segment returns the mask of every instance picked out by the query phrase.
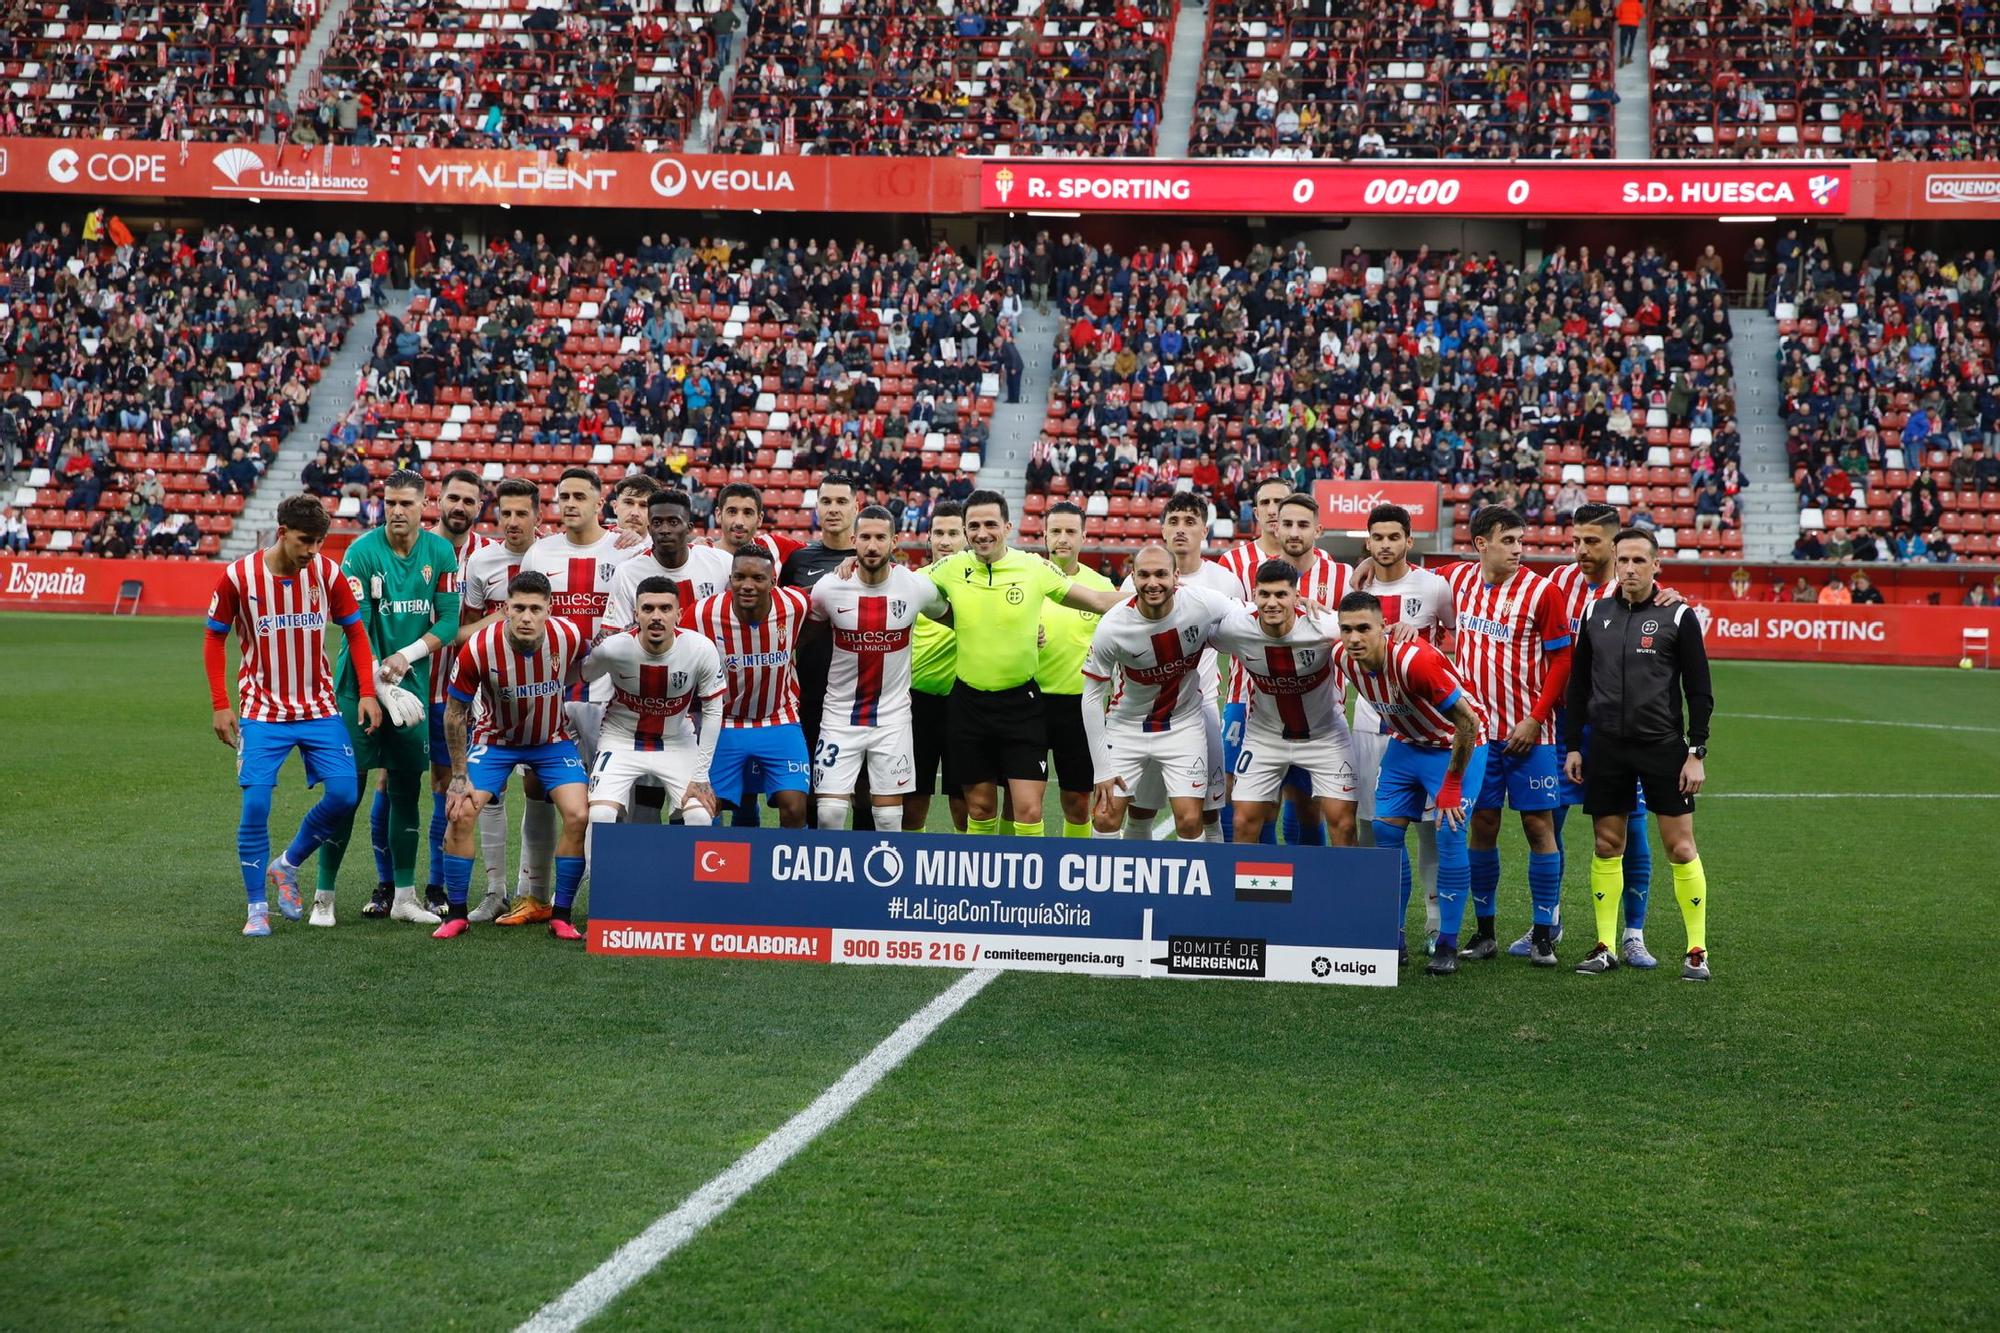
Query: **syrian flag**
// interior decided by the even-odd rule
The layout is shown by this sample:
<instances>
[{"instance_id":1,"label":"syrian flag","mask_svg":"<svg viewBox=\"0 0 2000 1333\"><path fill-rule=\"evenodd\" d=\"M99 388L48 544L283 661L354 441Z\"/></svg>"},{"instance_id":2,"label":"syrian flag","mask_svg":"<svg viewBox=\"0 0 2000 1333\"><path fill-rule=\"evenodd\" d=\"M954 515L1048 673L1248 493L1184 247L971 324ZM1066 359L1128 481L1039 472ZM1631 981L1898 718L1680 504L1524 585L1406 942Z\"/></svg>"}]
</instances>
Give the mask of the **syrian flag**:
<instances>
[{"instance_id":1,"label":"syrian flag","mask_svg":"<svg viewBox=\"0 0 2000 1333\"><path fill-rule=\"evenodd\" d=\"M1235 897L1237 901L1289 903L1292 899L1294 870L1288 863L1240 862L1235 865Z\"/></svg>"}]
</instances>

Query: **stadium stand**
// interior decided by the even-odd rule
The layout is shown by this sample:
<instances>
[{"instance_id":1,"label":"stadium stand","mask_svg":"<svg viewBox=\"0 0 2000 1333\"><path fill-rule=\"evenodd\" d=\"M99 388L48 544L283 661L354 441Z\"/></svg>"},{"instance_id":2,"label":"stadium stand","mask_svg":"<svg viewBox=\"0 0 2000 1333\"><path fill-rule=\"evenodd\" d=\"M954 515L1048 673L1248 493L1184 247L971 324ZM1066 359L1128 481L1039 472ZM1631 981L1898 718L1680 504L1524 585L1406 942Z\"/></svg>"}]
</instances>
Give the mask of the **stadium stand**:
<instances>
[{"instance_id":1,"label":"stadium stand","mask_svg":"<svg viewBox=\"0 0 2000 1333\"><path fill-rule=\"evenodd\" d=\"M1144 156L1153 154L1178 0L982 0L943 6L924 0L785 0L755 16L718 148L724 152L936 155L989 154Z\"/></svg>"},{"instance_id":2,"label":"stadium stand","mask_svg":"<svg viewBox=\"0 0 2000 1333\"><path fill-rule=\"evenodd\" d=\"M418 147L499 147L520 149L677 150L684 146L701 116L719 108L724 51L716 23L722 1L600 0L574 5L476 0L358 0L345 19L322 67L319 140ZM316 107L301 107L302 122Z\"/></svg>"},{"instance_id":3,"label":"stadium stand","mask_svg":"<svg viewBox=\"0 0 2000 1333\"><path fill-rule=\"evenodd\" d=\"M1217 0L1211 9L1191 153L1196 156L1382 157L1610 157L1612 146L1613 76L1612 7L1579 0L1567 9L1502 0L1476 5L1469 0L1395 0L1388 4L1343 0Z\"/></svg>"},{"instance_id":4,"label":"stadium stand","mask_svg":"<svg viewBox=\"0 0 2000 1333\"><path fill-rule=\"evenodd\" d=\"M1723 0L1661 0L1654 12L1650 71L1656 157L1871 157L1887 159L1963 160L2000 158L2000 84L1988 75L2000 54L2000 37L1986 8L1922 0L1890 0L1878 5L1738 4Z\"/></svg>"},{"instance_id":5,"label":"stadium stand","mask_svg":"<svg viewBox=\"0 0 2000 1333\"><path fill-rule=\"evenodd\" d=\"M1348 254L1339 265L1318 265L1302 244L1282 254L1255 247L1241 264L1225 264L1214 254L1096 251L1067 236L1056 247L1059 333L1047 427L1031 458L1026 533L1037 533L1050 496L1083 499L1107 545L1129 546L1151 535L1166 493L1191 488L1215 497L1218 539L1247 523L1252 482L1281 474L1299 491L1320 478L1436 480L1457 508L1461 550L1471 509L1489 501L1517 505L1529 516L1531 551L1565 549L1567 513L1586 500L1608 500L1658 529L1662 544L1690 554L1740 552L1733 488L1741 487L1723 292L1712 278L1647 251L1554 252L1532 271L1477 253Z\"/></svg>"},{"instance_id":6,"label":"stadium stand","mask_svg":"<svg viewBox=\"0 0 2000 1333\"><path fill-rule=\"evenodd\" d=\"M5 248L10 285L0 310L0 452L23 459L28 470L10 497L33 533L33 549L111 554L213 555L283 436L303 417L313 388L364 300L351 266L367 269L360 234L305 245L256 228L223 227L197 234L159 230L133 245L83 241L66 222L53 230L40 224Z\"/></svg>"},{"instance_id":7,"label":"stadium stand","mask_svg":"<svg viewBox=\"0 0 2000 1333\"><path fill-rule=\"evenodd\" d=\"M1775 294L1788 451L1801 506L1801 556L1840 555L1839 545L1866 533L1884 557L1946 561L1959 557L1990 558L2000 553L2000 416L1991 330L1995 299L1981 257L1968 252L1955 263L1930 253L1880 244L1857 267L1851 260L1836 264L1820 244L1797 251L1798 281Z\"/></svg>"},{"instance_id":8,"label":"stadium stand","mask_svg":"<svg viewBox=\"0 0 2000 1333\"><path fill-rule=\"evenodd\" d=\"M290 0L164 0L135 4L82 4L64 0L10 0L0 12L0 80L11 94L0 111L0 136L124 137L161 140L250 141L259 138L313 27L309 11Z\"/></svg>"},{"instance_id":9,"label":"stadium stand","mask_svg":"<svg viewBox=\"0 0 2000 1333\"><path fill-rule=\"evenodd\" d=\"M644 239L631 254L548 249L517 235L475 253L448 239L433 262L419 265L409 319L382 321L359 398L305 478L344 521L363 517L362 488L411 458L441 468L462 465L552 483L565 466L593 466L609 480L639 470L689 488L705 514L722 484L746 480L765 490L768 528L810 530L816 481L828 470L849 471L898 512L925 512L938 496L968 494L982 460L997 389L996 350L1015 316L991 262L983 271L946 245L924 255L907 243L891 253L837 243L772 244L753 254L722 240Z\"/></svg>"}]
</instances>

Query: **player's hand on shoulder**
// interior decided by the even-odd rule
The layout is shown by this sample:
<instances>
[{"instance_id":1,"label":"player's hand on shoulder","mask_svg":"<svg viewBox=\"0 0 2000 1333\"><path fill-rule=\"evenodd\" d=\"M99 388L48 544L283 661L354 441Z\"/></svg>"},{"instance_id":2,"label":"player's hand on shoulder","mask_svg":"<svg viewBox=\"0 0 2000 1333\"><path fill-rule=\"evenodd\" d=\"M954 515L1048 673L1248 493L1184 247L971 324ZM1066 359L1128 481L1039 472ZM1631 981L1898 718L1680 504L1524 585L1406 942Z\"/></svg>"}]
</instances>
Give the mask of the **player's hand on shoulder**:
<instances>
[{"instance_id":1,"label":"player's hand on shoulder","mask_svg":"<svg viewBox=\"0 0 2000 1333\"><path fill-rule=\"evenodd\" d=\"M1415 624L1405 621L1399 621L1389 627L1389 639L1392 644L1401 644L1409 642L1420 637L1421 631Z\"/></svg>"},{"instance_id":2,"label":"player's hand on shoulder","mask_svg":"<svg viewBox=\"0 0 2000 1333\"><path fill-rule=\"evenodd\" d=\"M1666 586L1656 584L1655 591L1655 603L1662 606L1673 606L1681 604L1686 600L1683 594L1677 590Z\"/></svg>"}]
</instances>

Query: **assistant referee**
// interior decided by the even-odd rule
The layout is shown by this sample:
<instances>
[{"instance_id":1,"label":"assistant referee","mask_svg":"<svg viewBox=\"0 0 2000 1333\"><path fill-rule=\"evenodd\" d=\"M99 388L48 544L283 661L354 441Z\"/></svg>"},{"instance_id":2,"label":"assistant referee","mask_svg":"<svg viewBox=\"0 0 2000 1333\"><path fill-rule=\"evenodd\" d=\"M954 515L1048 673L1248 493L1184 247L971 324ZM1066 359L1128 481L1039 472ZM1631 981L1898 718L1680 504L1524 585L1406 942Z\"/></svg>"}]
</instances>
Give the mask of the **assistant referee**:
<instances>
[{"instance_id":1,"label":"assistant referee","mask_svg":"<svg viewBox=\"0 0 2000 1333\"><path fill-rule=\"evenodd\" d=\"M1010 831L1019 837L1042 835L1047 751L1041 701L1035 682L1041 609L1045 601L1102 614L1118 601L1117 592L1089 589L1073 582L1042 557L1009 547L1012 525L1005 496L990 490L977 490L963 502L968 550L926 567L925 571L951 605L956 639L956 681L951 692L948 746L949 761L964 783L968 833L998 833L1000 781L1005 781L1017 817Z\"/></svg>"},{"instance_id":2,"label":"assistant referee","mask_svg":"<svg viewBox=\"0 0 2000 1333\"><path fill-rule=\"evenodd\" d=\"M1614 538L1614 567L1618 593L1587 607L1578 631L1565 716L1566 774L1584 789L1584 807L1593 819L1595 846L1590 878L1597 928L1597 944L1575 970L1589 975L1614 971L1627 823L1639 784L1658 823L1687 931L1685 980L1704 981L1711 976L1704 935L1708 887L1693 835L1694 798L1702 786L1714 697L1700 622L1689 605L1660 605L1657 588L1658 544L1651 532L1627 527Z\"/></svg>"}]
</instances>

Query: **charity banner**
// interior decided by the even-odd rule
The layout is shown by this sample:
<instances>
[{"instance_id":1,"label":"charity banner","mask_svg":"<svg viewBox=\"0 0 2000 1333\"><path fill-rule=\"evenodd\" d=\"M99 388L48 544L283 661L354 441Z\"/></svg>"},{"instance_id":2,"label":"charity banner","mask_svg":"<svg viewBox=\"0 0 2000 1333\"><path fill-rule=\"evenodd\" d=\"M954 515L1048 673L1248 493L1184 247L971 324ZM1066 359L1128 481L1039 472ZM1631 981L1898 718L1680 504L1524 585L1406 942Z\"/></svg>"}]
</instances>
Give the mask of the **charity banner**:
<instances>
[{"instance_id":1,"label":"charity banner","mask_svg":"<svg viewBox=\"0 0 2000 1333\"><path fill-rule=\"evenodd\" d=\"M1976 667L1989 667L1988 643L2000 630L2000 609L1985 607L1912 605L1835 605L1712 601L1695 603L1709 656L1719 659L1788 660L1865 664L1950 666L1970 658Z\"/></svg>"},{"instance_id":2,"label":"charity banner","mask_svg":"<svg viewBox=\"0 0 2000 1333\"><path fill-rule=\"evenodd\" d=\"M1021 210L1238 214L1709 217L1752 215L1841 217L1857 210L1852 165L1819 161L1566 163L1433 161L1334 162L1265 160L1254 162L1041 159L985 162L979 198L983 207Z\"/></svg>"},{"instance_id":3,"label":"charity banner","mask_svg":"<svg viewBox=\"0 0 2000 1333\"><path fill-rule=\"evenodd\" d=\"M1321 480L1314 483L1313 493L1319 507L1323 527L1330 532L1365 532L1369 512L1377 505L1390 504L1404 507L1410 514L1413 535L1434 533L1440 530L1441 486L1427 482L1384 482Z\"/></svg>"},{"instance_id":4,"label":"charity banner","mask_svg":"<svg viewBox=\"0 0 2000 1333\"><path fill-rule=\"evenodd\" d=\"M1137 977L1201 978L1395 986L1400 864L1390 851L1163 842L919 835L620 824L594 829L588 949L598 954L834 964L976 967Z\"/></svg>"}]
</instances>

